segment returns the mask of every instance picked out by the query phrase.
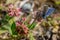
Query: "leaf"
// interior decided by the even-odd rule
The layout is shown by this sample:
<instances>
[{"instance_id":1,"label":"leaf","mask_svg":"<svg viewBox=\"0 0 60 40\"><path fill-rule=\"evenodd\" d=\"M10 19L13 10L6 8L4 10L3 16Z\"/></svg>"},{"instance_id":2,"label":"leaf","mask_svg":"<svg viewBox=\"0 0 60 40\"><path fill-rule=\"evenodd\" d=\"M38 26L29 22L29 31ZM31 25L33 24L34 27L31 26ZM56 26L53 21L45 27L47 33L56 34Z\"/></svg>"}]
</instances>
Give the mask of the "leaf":
<instances>
[{"instance_id":1,"label":"leaf","mask_svg":"<svg viewBox=\"0 0 60 40\"><path fill-rule=\"evenodd\" d=\"M11 18L9 15L6 15L5 17L8 22Z\"/></svg>"},{"instance_id":2,"label":"leaf","mask_svg":"<svg viewBox=\"0 0 60 40\"><path fill-rule=\"evenodd\" d=\"M8 30L10 27L10 25L8 23L7 25L3 25L2 27Z\"/></svg>"},{"instance_id":3,"label":"leaf","mask_svg":"<svg viewBox=\"0 0 60 40\"><path fill-rule=\"evenodd\" d=\"M25 22L24 24L27 25L28 28L31 29L29 28L31 25Z\"/></svg>"},{"instance_id":4,"label":"leaf","mask_svg":"<svg viewBox=\"0 0 60 40\"><path fill-rule=\"evenodd\" d=\"M1 30L7 30L5 28L1 26L0 29Z\"/></svg>"},{"instance_id":5,"label":"leaf","mask_svg":"<svg viewBox=\"0 0 60 40\"><path fill-rule=\"evenodd\" d=\"M17 35L16 29L16 25L14 21L13 24L11 26L12 35Z\"/></svg>"},{"instance_id":6,"label":"leaf","mask_svg":"<svg viewBox=\"0 0 60 40\"><path fill-rule=\"evenodd\" d=\"M3 19L0 21L2 24L7 24L9 22L7 20Z\"/></svg>"},{"instance_id":7,"label":"leaf","mask_svg":"<svg viewBox=\"0 0 60 40\"><path fill-rule=\"evenodd\" d=\"M36 25L36 23L34 21L30 27L30 29L33 29Z\"/></svg>"},{"instance_id":8,"label":"leaf","mask_svg":"<svg viewBox=\"0 0 60 40\"><path fill-rule=\"evenodd\" d=\"M13 18L9 20L9 24L12 25L14 21L14 18Z\"/></svg>"},{"instance_id":9,"label":"leaf","mask_svg":"<svg viewBox=\"0 0 60 40\"><path fill-rule=\"evenodd\" d=\"M2 27L8 30L11 35L12 33L11 28L9 24L5 25L2 26Z\"/></svg>"},{"instance_id":10,"label":"leaf","mask_svg":"<svg viewBox=\"0 0 60 40\"><path fill-rule=\"evenodd\" d=\"M31 29L35 28L36 24L34 21L32 24L29 24L25 22L25 26L26 24L28 28Z\"/></svg>"},{"instance_id":11,"label":"leaf","mask_svg":"<svg viewBox=\"0 0 60 40\"><path fill-rule=\"evenodd\" d=\"M17 35L16 28L16 26L14 22L13 21L12 25L8 25L10 24L2 26L4 28L9 31L9 32L13 37L13 35Z\"/></svg>"},{"instance_id":12,"label":"leaf","mask_svg":"<svg viewBox=\"0 0 60 40\"><path fill-rule=\"evenodd\" d=\"M17 35L16 28L15 22L13 22L10 26L9 24L2 26L2 27L8 30L11 35Z\"/></svg>"}]
</instances>

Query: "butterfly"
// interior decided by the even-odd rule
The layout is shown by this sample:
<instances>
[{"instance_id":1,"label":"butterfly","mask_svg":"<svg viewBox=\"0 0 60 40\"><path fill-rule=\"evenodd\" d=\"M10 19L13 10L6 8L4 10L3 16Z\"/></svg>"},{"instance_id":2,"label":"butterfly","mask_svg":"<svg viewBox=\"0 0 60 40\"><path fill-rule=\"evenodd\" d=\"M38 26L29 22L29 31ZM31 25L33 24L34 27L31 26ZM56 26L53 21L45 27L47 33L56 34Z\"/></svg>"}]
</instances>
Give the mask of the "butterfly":
<instances>
[{"instance_id":1,"label":"butterfly","mask_svg":"<svg viewBox=\"0 0 60 40\"><path fill-rule=\"evenodd\" d=\"M55 10L55 8L49 7L45 13L44 17L42 18L45 18L51 15Z\"/></svg>"}]
</instances>

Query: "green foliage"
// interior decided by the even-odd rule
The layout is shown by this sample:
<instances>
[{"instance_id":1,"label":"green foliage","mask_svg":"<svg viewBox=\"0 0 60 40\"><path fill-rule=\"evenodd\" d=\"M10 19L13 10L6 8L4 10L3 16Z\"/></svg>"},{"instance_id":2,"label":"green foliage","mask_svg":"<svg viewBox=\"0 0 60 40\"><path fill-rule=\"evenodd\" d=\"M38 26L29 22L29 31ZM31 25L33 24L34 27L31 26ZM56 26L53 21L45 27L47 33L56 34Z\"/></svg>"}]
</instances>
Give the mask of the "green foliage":
<instances>
[{"instance_id":1,"label":"green foliage","mask_svg":"<svg viewBox=\"0 0 60 40\"><path fill-rule=\"evenodd\" d=\"M9 17L11 16L6 15L3 21L2 19L2 21L5 25L2 26L3 28L8 30L11 35L17 35L16 29L16 25L14 21L14 18Z\"/></svg>"},{"instance_id":2,"label":"green foliage","mask_svg":"<svg viewBox=\"0 0 60 40\"><path fill-rule=\"evenodd\" d=\"M34 21L29 28L31 29L35 28L36 24Z\"/></svg>"},{"instance_id":3,"label":"green foliage","mask_svg":"<svg viewBox=\"0 0 60 40\"><path fill-rule=\"evenodd\" d=\"M11 35L17 35L16 29L16 25L14 21L14 18L13 18L9 20L10 29L9 30Z\"/></svg>"},{"instance_id":4,"label":"green foliage","mask_svg":"<svg viewBox=\"0 0 60 40\"><path fill-rule=\"evenodd\" d=\"M13 24L11 26L12 35L17 35L16 29L16 25L14 21Z\"/></svg>"},{"instance_id":5,"label":"green foliage","mask_svg":"<svg viewBox=\"0 0 60 40\"><path fill-rule=\"evenodd\" d=\"M25 22L25 26L26 24L29 29L34 29L36 25L36 23L34 22L31 24L29 24Z\"/></svg>"},{"instance_id":6,"label":"green foliage","mask_svg":"<svg viewBox=\"0 0 60 40\"><path fill-rule=\"evenodd\" d=\"M11 17L8 15L5 16L5 17L8 22L12 17Z\"/></svg>"},{"instance_id":7,"label":"green foliage","mask_svg":"<svg viewBox=\"0 0 60 40\"><path fill-rule=\"evenodd\" d=\"M14 21L14 18L13 18L9 20L9 23L11 26Z\"/></svg>"},{"instance_id":8,"label":"green foliage","mask_svg":"<svg viewBox=\"0 0 60 40\"><path fill-rule=\"evenodd\" d=\"M12 25L7 24L9 25L3 25L2 27L9 31L9 32L13 37L13 35L17 35L16 28L16 26L14 22L13 21Z\"/></svg>"}]
</instances>

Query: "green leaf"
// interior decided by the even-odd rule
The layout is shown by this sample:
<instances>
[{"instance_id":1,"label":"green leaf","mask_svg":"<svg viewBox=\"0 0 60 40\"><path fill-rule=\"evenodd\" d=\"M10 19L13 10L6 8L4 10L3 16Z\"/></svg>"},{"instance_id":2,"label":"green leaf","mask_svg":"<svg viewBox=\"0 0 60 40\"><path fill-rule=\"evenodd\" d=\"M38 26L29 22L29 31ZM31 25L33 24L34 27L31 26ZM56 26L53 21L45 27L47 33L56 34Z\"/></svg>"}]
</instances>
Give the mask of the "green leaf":
<instances>
[{"instance_id":1,"label":"green leaf","mask_svg":"<svg viewBox=\"0 0 60 40\"><path fill-rule=\"evenodd\" d=\"M6 15L5 17L8 22L11 18L9 15Z\"/></svg>"},{"instance_id":2,"label":"green leaf","mask_svg":"<svg viewBox=\"0 0 60 40\"><path fill-rule=\"evenodd\" d=\"M14 21L14 18L13 18L9 20L9 24L12 25Z\"/></svg>"},{"instance_id":3,"label":"green leaf","mask_svg":"<svg viewBox=\"0 0 60 40\"><path fill-rule=\"evenodd\" d=\"M17 35L16 29L16 25L14 21L10 26L9 24L2 26L2 27L8 30L11 35Z\"/></svg>"},{"instance_id":4,"label":"green leaf","mask_svg":"<svg viewBox=\"0 0 60 40\"><path fill-rule=\"evenodd\" d=\"M7 25L3 25L2 27L8 30L9 30L10 26L8 23Z\"/></svg>"},{"instance_id":5,"label":"green leaf","mask_svg":"<svg viewBox=\"0 0 60 40\"><path fill-rule=\"evenodd\" d=\"M3 19L1 20L0 21L2 24L7 24L9 22L7 20Z\"/></svg>"},{"instance_id":6,"label":"green leaf","mask_svg":"<svg viewBox=\"0 0 60 40\"><path fill-rule=\"evenodd\" d=\"M12 35L12 33L11 28L9 24L5 25L2 26L2 27L8 30L11 35Z\"/></svg>"},{"instance_id":7,"label":"green leaf","mask_svg":"<svg viewBox=\"0 0 60 40\"><path fill-rule=\"evenodd\" d=\"M31 29L29 28L31 25L25 22L24 24L27 25L28 28Z\"/></svg>"},{"instance_id":8,"label":"green leaf","mask_svg":"<svg viewBox=\"0 0 60 40\"><path fill-rule=\"evenodd\" d=\"M26 24L28 28L31 29L35 28L36 24L34 21L32 24L29 24L25 22L25 26Z\"/></svg>"},{"instance_id":9,"label":"green leaf","mask_svg":"<svg viewBox=\"0 0 60 40\"><path fill-rule=\"evenodd\" d=\"M36 26L36 23L34 21L29 28L32 29Z\"/></svg>"},{"instance_id":10,"label":"green leaf","mask_svg":"<svg viewBox=\"0 0 60 40\"><path fill-rule=\"evenodd\" d=\"M16 29L16 25L14 21L13 24L11 26L12 35L17 35Z\"/></svg>"}]
</instances>

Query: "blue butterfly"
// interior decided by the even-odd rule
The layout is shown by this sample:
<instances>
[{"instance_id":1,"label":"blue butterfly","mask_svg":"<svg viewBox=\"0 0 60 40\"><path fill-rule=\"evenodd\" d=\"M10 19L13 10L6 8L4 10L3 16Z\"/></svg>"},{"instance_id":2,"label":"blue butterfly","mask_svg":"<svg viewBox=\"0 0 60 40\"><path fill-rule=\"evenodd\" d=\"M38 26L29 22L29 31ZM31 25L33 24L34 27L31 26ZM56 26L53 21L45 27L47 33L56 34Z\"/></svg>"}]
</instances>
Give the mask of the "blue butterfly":
<instances>
[{"instance_id":1,"label":"blue butterfly","mask_svg":"<svg viewBox=\"0 0 60 40\"><path fill-rule=\"evenodd\" d=\"M52 14L55 10L55 8L49 7L45 13L45 14L43 18L45 18Z\"/></svg>"}]
</instances>

